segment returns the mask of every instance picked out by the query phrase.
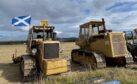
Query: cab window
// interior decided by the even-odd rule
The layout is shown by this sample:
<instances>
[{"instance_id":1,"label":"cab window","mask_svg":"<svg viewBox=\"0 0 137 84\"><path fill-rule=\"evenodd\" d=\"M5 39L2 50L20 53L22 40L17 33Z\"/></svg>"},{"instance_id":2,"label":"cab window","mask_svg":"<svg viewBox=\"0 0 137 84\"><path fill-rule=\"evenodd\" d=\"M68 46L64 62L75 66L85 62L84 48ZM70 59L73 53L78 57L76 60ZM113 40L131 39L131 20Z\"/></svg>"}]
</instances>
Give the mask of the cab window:
<instances>
[{"instance_id":1,"label":"cab window","mask_svg":"<svg viewBox=\"0 0 137 84\"><path fill-rule=\"evenodd\" d=\"M35 39L43 38L43 33L41 32L37 32L39 33L34 32L32 35L32 38Z\"/></svg>"}]
</instances>

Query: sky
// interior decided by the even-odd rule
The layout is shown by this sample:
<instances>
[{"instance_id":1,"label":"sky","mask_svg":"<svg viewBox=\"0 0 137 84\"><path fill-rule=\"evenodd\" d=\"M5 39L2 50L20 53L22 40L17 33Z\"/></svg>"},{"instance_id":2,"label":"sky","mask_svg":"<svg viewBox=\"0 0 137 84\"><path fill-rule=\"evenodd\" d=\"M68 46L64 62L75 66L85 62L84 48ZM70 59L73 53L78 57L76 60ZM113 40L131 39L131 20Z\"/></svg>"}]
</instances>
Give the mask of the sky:
<instances>
[{"instance_id":1,"label":"sky","mask_svg":"<svg viewBox=\"0 0 137 84\"><path fill-rule=\"evenodd\" d=\"M55 30L58 34L58 37L77 37L78 35L79 29L79 25L88 21L96 19L97 20L101 20L103 17L105 20L107 29L111 29L114 31L119 31L132 30L136 28L137 28L137 0L0 0L0 41L7 40L7 41L14 40L25 40L27 39L28 31L25 30L25 28L16 27L12 26L11 21L13 17L25 15L31 15L32 19L31 24L31 26L35 25L39 25L41 20L48 20L50 25L51 25L55 26Z\"/></svg>"}]
</instances>

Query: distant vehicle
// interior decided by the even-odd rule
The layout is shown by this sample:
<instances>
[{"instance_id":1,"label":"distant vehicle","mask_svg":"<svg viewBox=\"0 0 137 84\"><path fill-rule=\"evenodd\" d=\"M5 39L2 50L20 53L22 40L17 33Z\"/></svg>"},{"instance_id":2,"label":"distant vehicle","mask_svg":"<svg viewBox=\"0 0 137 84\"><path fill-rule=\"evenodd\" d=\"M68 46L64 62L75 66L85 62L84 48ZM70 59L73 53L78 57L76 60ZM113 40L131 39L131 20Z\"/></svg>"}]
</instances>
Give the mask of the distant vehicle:
<instances>
[{"instance_id":1,"label":"distant vehicle","mask_svg":"<svg viewBox=\"0 0 137 84\"><path fill-rule=\"evenodd\" d=\"M134 62L137 62L137 50L136 52L137 48L137 44L134 34L134 32L137 38L137 29L134 29L134 31L124 31L127 45L128 51L132 54ZM130 39L129 40L129 38L130 38Z\"/></svg>"}]
</instances>

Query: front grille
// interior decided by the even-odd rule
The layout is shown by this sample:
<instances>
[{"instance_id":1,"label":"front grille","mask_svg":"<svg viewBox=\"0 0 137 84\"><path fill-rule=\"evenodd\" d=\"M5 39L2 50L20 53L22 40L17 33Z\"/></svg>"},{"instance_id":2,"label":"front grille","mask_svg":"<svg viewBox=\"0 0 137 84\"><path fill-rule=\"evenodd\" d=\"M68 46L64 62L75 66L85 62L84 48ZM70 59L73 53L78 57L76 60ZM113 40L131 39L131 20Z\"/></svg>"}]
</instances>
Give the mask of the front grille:
<instances>
[{"instance_id":1,"label":"front grille","mask_svg":"<svg viewBox=\"0 0 137 84\"><path fill-rule=\"evenodd\" d=\"M59 56L59 44L57 43L47 43L49 44L44 44L44 51L45 55L44 53L44 58L47 59L58 58Z\"/></svg>"},{"instance_id":2,"label":"front grille","mask_svg":"<svg viewBox=\"0 0 137 84\"><path fill-rule=\"evenodd\" d=\"M119 33L117 34L112 34L112 44L114 52L114 55L125 55L126 53L126 46L124 38L122 34L123 33Z\"/></svg>"}]
</instances>

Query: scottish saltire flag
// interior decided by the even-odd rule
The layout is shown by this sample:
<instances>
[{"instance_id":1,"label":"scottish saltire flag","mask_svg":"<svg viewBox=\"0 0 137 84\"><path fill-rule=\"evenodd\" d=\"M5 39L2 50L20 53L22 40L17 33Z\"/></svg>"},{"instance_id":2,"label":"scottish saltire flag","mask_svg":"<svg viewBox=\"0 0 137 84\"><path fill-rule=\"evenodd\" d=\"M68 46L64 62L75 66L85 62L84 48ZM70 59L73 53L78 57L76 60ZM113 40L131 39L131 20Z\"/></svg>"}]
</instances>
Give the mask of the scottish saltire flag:
<instances>
[{"instance_id":1,"label":"scottish saltire flag","mask_svg":"<svg viewBox=\"0 0 137 84\"><path fill-rule=\"evenodd\" d=\"M12 18L12 25L17 26L29 26L31 22L31 16L18 16L20 17L16 17Z\"/></svg>"}]
</instances>

